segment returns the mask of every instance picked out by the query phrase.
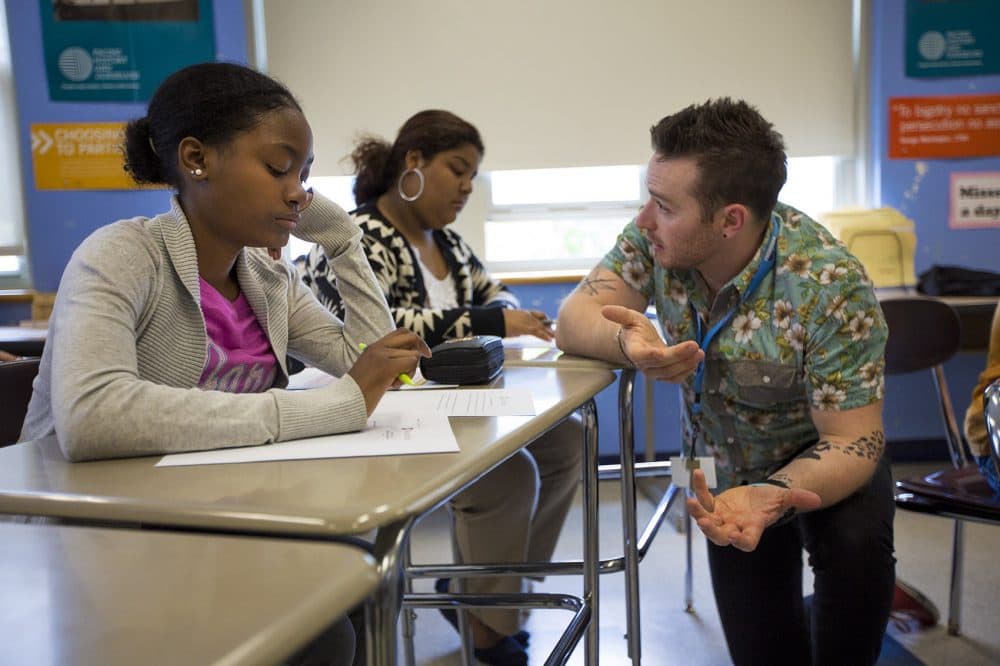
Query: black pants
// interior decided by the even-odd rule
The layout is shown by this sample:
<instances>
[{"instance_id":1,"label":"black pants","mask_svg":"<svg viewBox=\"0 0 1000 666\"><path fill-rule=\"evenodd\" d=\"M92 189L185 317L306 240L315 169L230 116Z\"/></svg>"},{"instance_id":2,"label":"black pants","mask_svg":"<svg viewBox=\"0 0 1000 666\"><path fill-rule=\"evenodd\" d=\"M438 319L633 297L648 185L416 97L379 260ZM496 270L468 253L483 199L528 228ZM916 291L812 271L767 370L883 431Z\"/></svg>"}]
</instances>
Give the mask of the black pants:
<instances>
[{"instance_id":1,"label":"black pants","mask_svg":"<svg viewBox=\"0 0 1000 666\"><path fill-rule=\"evenodd\" d=\"M841 502L823 510L802 514L787 524L766 529L756 550L746 553L732 547L720 547L708 542L708 555L715 597L730 654L735 664L796 665L855 665L876 663L892 602L896 560L893 555L893 526L894 506L889 463L884 456L869 484ZM802 548L808 552L815 579L814 593L808 609L802 591Z\"/></svg>"}]
</instances>

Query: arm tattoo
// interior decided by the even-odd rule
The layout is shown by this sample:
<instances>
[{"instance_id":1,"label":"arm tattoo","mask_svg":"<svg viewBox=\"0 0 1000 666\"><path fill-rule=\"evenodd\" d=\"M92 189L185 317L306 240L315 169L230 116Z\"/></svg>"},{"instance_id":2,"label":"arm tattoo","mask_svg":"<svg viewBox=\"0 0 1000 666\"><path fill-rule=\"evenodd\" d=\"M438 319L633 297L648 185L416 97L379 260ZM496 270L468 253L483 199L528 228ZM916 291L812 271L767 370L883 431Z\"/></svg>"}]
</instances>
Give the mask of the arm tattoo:
<instances>
[{"instance_id":1,"label":"arm tattoo","mask_svg":"<svg viewBox=\"0 0 1000 666\"><path fill-rule=\"evenodd\" d=\"M820 460L825 453L835 448L845 454L876 461L881 457L885 444L883 431L877 430L868 435L859 438L852 442L844 444L835 444L826 439L821 439L797 457L803 459Z\"/></svg>"},{"instance_id":2,"label":"arm tattoo","mask_svg":"<svg viewBox=\"0 0 1000 666\"><path fill-rule=\"evenodd\" d=\"M867 436L864 436L845 446L843 451L847 454L865 458L876 461L880 458L884 450L884 431L878 430Z\"/></svg>"},{"instance_id":3,"label":"arm tattoo","mask_svg":"<svg viewBox=\"0 0 1000 666\"><path fill-rule=\"evenodd\" d=\"M579 288L591 296L595 296L599 291L606 290L614 291L614 281L610 279L606 279L592 278L591 276L587 276L580 283Z\"/></svg>"}]
</instances>

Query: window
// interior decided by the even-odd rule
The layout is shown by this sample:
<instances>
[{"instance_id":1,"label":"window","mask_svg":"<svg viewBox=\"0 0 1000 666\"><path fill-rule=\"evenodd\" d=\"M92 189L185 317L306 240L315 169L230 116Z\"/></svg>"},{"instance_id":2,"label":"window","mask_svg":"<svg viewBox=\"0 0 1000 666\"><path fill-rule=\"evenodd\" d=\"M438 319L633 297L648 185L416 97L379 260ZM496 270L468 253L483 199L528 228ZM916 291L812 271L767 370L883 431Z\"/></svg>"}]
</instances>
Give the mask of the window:
<instances>
[{"instance_id":1,"label":"window","mask_svg":"<svg viewBox=\"0 0 1000 666\"><path fill-rule=\"evenodd\" d=\"M485 178L492 204L484 226L485 261L491 270L501 271L542 269L551 270L588 268L612 246L620 230L636 213L644 198L643 167L620 166L494 171Z\"/></svg>"},{"instance_id":2,"label":"window","mask_svg":"<svg viewBox=\"0 0 1000 666\"><path fill-rule=\"evenodd\" d=\"M484 257L489 269L494 271L567 270L589 269L612 247L623 226L630 221L647 198L644 166L609 166L599 167L494 171L484 179L491 204L485 224ZM841 160L833 157L803 157L788 159L788 179L779 196L780 200L813 216L836 207Z\"/></svg>"},{"instance_id":3,"label":"window","mask_svg":"<svg viewBox=\"0 0 1000 666\"><path fill-rule=\"evenodd\" d=\"M0 198L0 287L16 288L28 286L24 239L24 219L19 156L14 84L9 47L5 5L0 3L0 138L0 143L8 147L8 159L0 161L0 185L8 195Z\"/></svg>"}]
</instances>

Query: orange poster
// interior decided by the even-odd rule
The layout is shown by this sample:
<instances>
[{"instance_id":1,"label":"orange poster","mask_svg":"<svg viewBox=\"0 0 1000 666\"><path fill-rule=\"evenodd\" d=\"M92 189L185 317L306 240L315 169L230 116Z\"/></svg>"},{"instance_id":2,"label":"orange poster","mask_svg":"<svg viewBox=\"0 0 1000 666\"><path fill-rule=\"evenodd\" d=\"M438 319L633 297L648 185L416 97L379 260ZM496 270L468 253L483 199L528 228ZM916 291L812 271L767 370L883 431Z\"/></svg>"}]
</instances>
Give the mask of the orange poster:
<instances>
[{"instance_id":1,"label":"orange poster","mask_svg":"<svg viewBox=\"0 0 1000 666\"><path fill-rule=\"evenodd\" d=\"M123 157L121 151L125 122L95 122L91 123L31 123L31 149L35 187L39 190L105 190L140 189L123 170Z\"/></svg>"},{"instance_id":2,"label":"orange poster","mask_svg":"<svg viewBox=\"0 0 1000 666\"><path fill-rule=\"evenodd\" d=\"M895 159L983 157L1000 155L1000 94L900 98L895 97L889 99L889 157Z\"/></svg>"}]
</instances>

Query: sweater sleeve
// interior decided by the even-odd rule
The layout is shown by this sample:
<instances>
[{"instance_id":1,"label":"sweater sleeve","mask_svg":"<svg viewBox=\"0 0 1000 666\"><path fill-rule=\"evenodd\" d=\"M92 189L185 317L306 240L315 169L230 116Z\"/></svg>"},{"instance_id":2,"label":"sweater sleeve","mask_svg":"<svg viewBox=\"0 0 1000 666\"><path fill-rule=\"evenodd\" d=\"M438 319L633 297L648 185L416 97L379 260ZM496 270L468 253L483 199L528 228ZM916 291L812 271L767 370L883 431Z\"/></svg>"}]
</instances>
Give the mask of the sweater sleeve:
<instances>
[{"instance_id":1,"label":"sweater sleeve","mask_svg":"<svg viewBox=\"0 0 1000 666\"><path fill-rule=\"evenodd\" d=\"M27 437L45 436L54 430L68 459L79 460L136 456L264 444L281 440L356 430L364 427L366 416L363 395L349 376L329 386L311 391L270 390L262 393L239 394L197 389L200 361L177 350L199 346L183 322L198 318L196 302L179 297L162 283L174 279L155 243L138 226L111 225L88 238L72 256L59 288L46 349L37 392L40 404L28 410L35 415L26 430ZM144 338L142 356L139 352L142 324L152 311L174 315L178 322L175 340ZM186 377L174 385L148 379L150 375Z\"/></svg>"},{"instance_id":2,"label":"sweater sleeve","mask_svg":"<svg viewBox=\"0 0 1000 666\"><path fill-rule=\"evenodd\" d=\"M362 232L349 215L333 202L318 195L308 210L311 225L325 230L319 234L309 229L301 236L307 240L314 240L322 251L325 267L323 279L330 279L328 293L336 294L336 308L325 308L302 282L291 275L289 318L289 351L298 358L329 373L339 376L347 372L360 354L359 345L372 343L391 332L394 326L383 291L367 259L361 242Z\"/></svg>"},{"instance_id":3,"label":"sweater sleeve","mask_svg":"<svg viewBox=\"0 0 1000 666\"><path fill-rule=\"evenodd\" d=\"M432 347L446 340L474 335L495 335L503 337L506 332L503 308L517 306L517 300L502 284L492 279L468 246L457 234L446 230L437 238L455 285L459 305L453 308L427 308L427 293L414 265L409 265L399 253L375 239L368 243L369 258L388 297L390 308L397 326L407 328L418 334ZM399 287L399 276L405 271L410 271L409 279L414 286L413 290L404 290Z\"/></svg>"}]
</instances>

